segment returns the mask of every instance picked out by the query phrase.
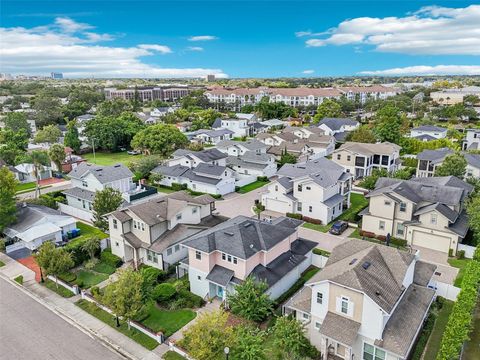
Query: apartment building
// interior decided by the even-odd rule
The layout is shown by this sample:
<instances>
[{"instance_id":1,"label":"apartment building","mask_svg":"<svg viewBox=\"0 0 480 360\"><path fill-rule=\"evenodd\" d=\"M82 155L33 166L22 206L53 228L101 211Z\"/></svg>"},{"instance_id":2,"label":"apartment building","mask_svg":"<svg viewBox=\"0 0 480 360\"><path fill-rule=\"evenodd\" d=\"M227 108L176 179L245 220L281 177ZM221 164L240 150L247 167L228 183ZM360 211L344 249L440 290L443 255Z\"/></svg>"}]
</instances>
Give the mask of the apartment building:
<instances>
[{"instance_id":1,"label":"apartment building","mask_svg":"<svg viewBox=\"0 0 480 360\"><path fill-rule=\"evenodd\" d=\"M473 95L480 96L480 87L476 86L468 86L463 88L457 89L446 89L439 91L430 93L430 96L433 101L439 104L448 105L452 105L464 102L464 97L469 95Z\"/></svg>"},{"instance_id":2,"label":"apartment building","mask_svg":"<svg viewBox=\"0 0 480 360\"><path fill-rule=\"evenodd\" d=\"M374 190L366 195L369 200L369 207L362 211L362 230L385 236L389 235L406 240L412 246L430 249L446 253L450 250L455 254L458 246L466 235L468 228L468 219L465 210L465 200L473 190L473 186L453 176L441 177L415 178L411 180L402 180L390 178L380 178L377 182Z\"/></svg>"},{"instance_id":3,"label":"apartment building","mask_svg":"<svg viewBox=\"0 0 480 360\"><path fill-rule=\"evenodd\" d=\"M265 281L268 286L266 292L272 299L276 299L293 285L300 277L303 271L311 265L311 251L318 244L298 237L298 228L303 222L294 219L284 218L279 218L271 223L242 216L237 216L199 234L192 237L182 244L188 251L188 256L179 266L188 269L188 273L191 291L203 298L218 298L223 301L227 300L227 295L235 291L235 286L250 276L259 281Z\"/></svg>"},{"instance_id":4,"label":"apartment building","mask_svg":"<svg viewBox=\"0 0 480 360\"><path fill-rule=\"evenodd\" d=\"M450 149L445 147L446 148L435 149L437 150L425 150L416 155L418 161L416 173L416 177L430 177L435 176L435 172L438 167L442 165L443 162L448 155L454 154L454 151Z\"/></svg>"},{"instance_id":5,"label":"apartment building","mask_svg":"<svg viewBox=\"0 0 480 360\"><path fill-rule=\"evenodd\" d=\"M332 160L336 163L344 167L346 171L352 174L355 179L362 178L371 175L374 168L384 169L390 172L396 171L399 167L400 163L400 146L388 142L371 144L370 143L346 142L333 152L332 156Z\"/></svg>"},{"instance_id":6,"label":"apartment building","mask_svg":"<svg viewBox=\"0 0 480 360\"><path fill-rule=\"evenodd\" d=\"M429 287L436 266L418 260L415 255L390 247L360 240L351 240L335 247L323 269L307 281L303 289L295 295L283 308L285 313L293 316L305 324L310 342L320 350L323 359L404 360L410 357L436 292Z\"/></svg>"},{"instance_id":7,"label":"apartment building","mask_svg":"<svg viewBox=\"0 0 480 360\"><path fill-rule=\"evenodd\" d=\"M176 101L186 96L190 93L191 89L184 87L140 87L136 88L119 89L115 88L105 88L104 91L106 100L111 100L117 98L125 100L134 100L137 93L138 99L143 102L155 100L168 101Z\"/></svg>"},{"instance_id":8,"label":"apartment building","mask_svg":"<svg viewBox=\"0 0 480 360\"><path fill-rule=\"evenodd\" d=\"M381 85L373 85L371 86L361 86L339 87L338 90L349 100L354 101L358 101L363 104L369 99L376 100L380 99L383 100L389 97L397 95L399 92L399 90L394 88L388 87Z\"/></svg>"}]
</instances>

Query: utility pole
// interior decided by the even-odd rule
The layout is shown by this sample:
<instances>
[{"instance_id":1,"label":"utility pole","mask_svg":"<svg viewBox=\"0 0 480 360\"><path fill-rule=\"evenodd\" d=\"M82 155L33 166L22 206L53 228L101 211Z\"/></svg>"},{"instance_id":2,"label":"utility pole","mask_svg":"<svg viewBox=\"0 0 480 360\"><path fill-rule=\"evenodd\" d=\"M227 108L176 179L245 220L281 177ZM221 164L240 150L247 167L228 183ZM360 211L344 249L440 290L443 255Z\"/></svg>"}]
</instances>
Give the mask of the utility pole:
<instances>
[{"instance_id":1,"label":"utility pole","mask_svg":"<svg viewBox=\"0 0 480 360\"><path fill-rule=\"evenodd\" d=\"M92 138L92 144L93 152L94 162L96 165L96 161L95 146L95 142L94 144L95 138Z\"/></svg>"}]
</instances>

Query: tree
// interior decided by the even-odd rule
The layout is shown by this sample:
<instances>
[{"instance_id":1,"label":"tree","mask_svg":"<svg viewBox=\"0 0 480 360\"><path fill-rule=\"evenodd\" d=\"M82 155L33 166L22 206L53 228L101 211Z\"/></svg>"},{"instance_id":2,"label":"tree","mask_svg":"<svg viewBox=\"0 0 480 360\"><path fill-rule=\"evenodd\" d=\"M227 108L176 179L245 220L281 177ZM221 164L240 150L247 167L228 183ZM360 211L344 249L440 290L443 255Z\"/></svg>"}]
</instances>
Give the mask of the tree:
<instances>
[{"instance_id":1,"label":"tree","mask_svg":"<svg viewBox=\"0 0 480 360\"><path fill-rule=\"evenodd\" d=\"M25 131L28 135L27 140L31 133L31 127L27 120L27 118L26 113L14 112L9 112L4 119L5 129L9 129L13 131L14 132L19 132L21 129L25 130Z\"/></svg>"},{"instance_id":2,"label":"tree","mask_svg":"<svg viewBox=\"0 0 480 360\"><path fill-rule=\"evenodd\" d=\"M122 317L127 320L128 327L130 330L130 320L134 319L141 311L144 305L142 291L143 278L139 271L128 268L123 270L119 270L119 275L117 281L108 285L105 289L104 295L102 298L103 302L115 313L117 321L117 326L119 326L119 317Z\"/></svg>"},{"instance_id":3,"label":"tree","mask_svg":"<svg viewBox=\"0 0 480 360\"><path fill-rule=\"evenodd\" d=\"M465 97L464 95L463 101L465 104L472 105L478 104L480 101L480 97L476 95L466 95Z\"/></svg>"},{"instance_id":4,"label":"tree","mask_svg":"<svg viewBox=\"0 0 480 360\"><path fill-rule=\"evenodd\" d=\"M67 123L67 131L65 135L64 141L64 145L69 147L76 153L78 153L82 144L79 138L79 133L76 125L76 121L72 120Z\"/></svg>"},{"instance_id":5,"label":"tree","mask_svg":"<svg viewBox=\"0 0 480 360\"><path fill-rule=\"evenodd\" d=\"M374 143L376 142L376 138L372 130L367 126L362 126L360 127L349 134L347 136L346 140L348 141L364 143Z\"/></svg>"},{"instance_id":6,"label":"tree","mask_svg":"<svg viewBox=\"0 0 480 360\"><path fill-rule=\"evenodd\" d=\"M46 92L42 92L34 98L33 108L36 112L35 111L35 115L37 126L42 127L46 125L51 124L60 123L63 119L63 113L61 108L61 104L59 100Z\"/></svg>"},{"instance_id":7,"label":"tree","mask_svg":"<svg viewBox=\"0 0 480 360\"><path fill-rule=\"evenodd\" d=\"M437 169L436 167L435 176L455 176L463 180L466 171L467 162L462 154L456 153L455 154L451 154L446 157L442 164Z\"/></svg>"},{"instance_id":8,"label":"tree","mask_svg":"<svg viewBox=\"0 0 480 360\"><path fill-rule=\"evenodd\" d=\"M388 177L388 173L386 169L373 169L371 175L364 177L359 186L366 189L373 190L377 181L380 177Z\"/></svg>"},{"instance_id":9,"label":"tree","mask_svg":"<svg viewBox=\"0 0 480 360\"><path fill-rule=\"evenodd\" d=\"M294 164L297 162L297 158L293 155L289 153L288 152L286 148L282 152L280 160L278 163L279 166L283 166L285 164Z\"/></svg>"},{"instance_id":10,"label":"tree","mask_svg":"<svg viewBox=\"0 0 480 360\"><path fill-rule=\"evenodd\" d=\"M99 117L118 116L122 113L126 111L131 111L131 105L126 101L122 99L116 98L117 99L101 102L97 108L96 115Z\"/></svg>"},{"instance_id":11,"label":"tree","mask_svg":"<svg viewBox=\"0 0 480 360\"><path fill-rule=\"evenodd\" d=\"M260 101L255 107L255 111L257 112L262 119L271 119L276 118L281 119L289 117L294 117L298 116L298 110L282 102L270 102L269 98L265 96Z\"/></svg>"},{"instance_id":12,"label":"tree","mask_svg":"<svg viewBox=\"0 0 480 360\"><path fill-rule=\"evenodd\" d=\"M307 356L314 357L317 352L309 342L304 333L304 327L300 322L293 318L285 316L281 316L276 319L275 325L273 327L274 345L284 354L284 358L294 358L302 356Z\"/></svg>"},{"instance_id":13,"label":"tree","mask_svg":"<svg viewBox=\"0 0 480 360\"><path fill-rule=\"evenodd\" d=\"M265 360L266 358L264 342L265 340L265 333L255 328L247 326L239 326L234 329L236 341L233 347L231 356L233 360Z\"/></svg>"},{"instance_id":14,"label":"tree","mask_svg":"<svg viewBox=\"0 0 480 360\"><path fill-rule=\"evenodd\" d=\"M132 148L138 149L151 154L160 154L166 156L170 155L174 151L179 148L187 147L189 141L185 135L179 131L176 127L172 125L157 124L148 127L137 133L134 137L131 143Z\"/></svg>"},{"instance_id":15,"label":"tree","mask_svg":"<svg viewBox=\"0 0 480 360\"><path fill-rule=\"evenodd\" d=\"M248 320L259 322L263 321L273 310L273 302L265 292L268 288L268 285L264 282L256 281L253 277L249 276L243 283L236 286L235 292L227 296L227 303L233 313L239 315Z\"/></svg>"},{"instance_id":16,"label":"tree","mask_svg":"<svg viewBox=\"0 0 480 360\"><path fill-rule=\"evenodd\" d=\"M82 245L82 249L87 252L90 256L92 262L95 258L95 254L100 248L100 238L97 236L91 236L86 239L86 240Z\"/></svg>"},{"instance_id":17,"label":"tree","mask_svg":"<svg viewBox=\"0 0 480 360\"><path fill-rule=\"evenodd\" d=\"M40 182L39 184L41 174L44 170L46 166L50 165L50 159L47 151L39 150L35 150L28 154L22 154L15 159L15 163L30 163L33 165L34 175L36 180L36 184L35 197L37 199L40 194Z\"/></svg>"},{"instance_id":18,"label":"tree","mask_svg":"<svg viewBox=\"0 0 480 360\"><path fill-rule=\"evenodd\" d=\"M198 360L208 360L220 358L223 354L224 348L227 346L231 347L234 342L234 336L232 327L227 326L228 314L221 310L200 314L197 318L194 324L189 327L183 334L183 338L181 344L189 353L192 357Z\"/></svg>"},{"instance_id":19,"label":"tree","mask_svg":"<svg viewBox=\"0 0 480 360\"><path fill-rule=\"evenodd\" d=\"M326 99L318 106L317 111L313 119L314 123L318 123L320 121L324 118L337 118L342 116L343 115L341 106L337 101L330 99Z\"/></svg>"},{"instance_id":20,"label":"tree","mask_svg":"<svg viewBox=\"0 0 480 360\"><path fill-rule=\"evenodd\" d=\"M105 231L108 230L108 224L107 220L103 218L103 215L116 210L120 206L123 201L122 194L118 190L108 187L100 191L97 191L94 200L93 204L94 218L94 225L101 229Z\"/></svg>"},{"instance_id":21,"label":"tree","mask_svg":"<svg viewBox=\"0 0 480 360\"><path fill-rule=\"evenodd\" d=\"M4 160L7 164L11 165L15 165L15 159L19 156L25 152L28 145L28 141L29 137L25 129L19 129L18 131L14 131L10 129L0 129L0 158Z\"/></svg>"},{"instance_id":22,"label":"tree","mask_svg":"<svg viewBox=\"0 0 480 360\"><path fill-rule=\"evenodd\" d=\"M376 135L381 142L386 141L396 143L400 142L401 136L401 132L403 121L400 115L399 108L389 104L384 106L384 107L377 111L374 130Z\"/></svg>"},{"instance_id":23,"label":"tree","mask_svg":"<svg viewBox=\"0 0 480 360\"><path fill-rule=\"evenodd\" d=\"M57 170L62 173L62 164L65 159L65 147L61 144L55 143L49 148L48 153L49 156L51 161L57 166Z\"/></svg>"},{"instance_id":24,"label":"tree","mask_svg":"<svg viewBox=\"0 0 480 360\"><path fill-rule=\"evenodd\" d=\"M38 264L44 271L45 274L54 276L57 288L58 288L58 276L65 273L74 266L74 261L73 261L71 253L67 252L64 248L56 248L53 242L47 241L40 246L38 251L35 257Z\"/></svg>"},{"instance_id":25,"label":"tree","mask_svg":"<svg viewBox=\"0 0 480 360\"><path fill-rule=\"evenodd\" d=\"M146 156L135 161L130 162L128 165L129 169L133 172L138 179L145 178L149 178L151 170L152 170L161 163L161 157L153 155L151 156Z\"/></svg>"},{"instance_id":26,"label":"tree","mask_svg":"<svg viewBox=\"0 0 480 360\"><path fill-rule=\"evenodd\" d=\"M43 129L38 130L35 136L35 142L38 143L53 143L57 142L58 138L62 136L62 133L58 127L59 126L53 125L48 125L42 128Z\"/></svg>"},{"instance_id":27,"label":"tree","mask_svg":"<svg viewBox=\"0 0 480 360\"><path fill-rule=\"evenodd\" d=\"M477 195L470 198L467 204L466 210L468 217L469 226L472 231L477 244L480 244L480 196Z\"/></svg>"},{"instance_id":28,"label":"tree","mask_svg":"<svg viewBox=\"0 0 480 360\"><path fill-rule=\"evenodd\" d=\"M14 222L16 218L16 210L15 197L17 181L13 173L5 166L0 168L0 234L4 228Z\"/></svg>"}]
</instances>

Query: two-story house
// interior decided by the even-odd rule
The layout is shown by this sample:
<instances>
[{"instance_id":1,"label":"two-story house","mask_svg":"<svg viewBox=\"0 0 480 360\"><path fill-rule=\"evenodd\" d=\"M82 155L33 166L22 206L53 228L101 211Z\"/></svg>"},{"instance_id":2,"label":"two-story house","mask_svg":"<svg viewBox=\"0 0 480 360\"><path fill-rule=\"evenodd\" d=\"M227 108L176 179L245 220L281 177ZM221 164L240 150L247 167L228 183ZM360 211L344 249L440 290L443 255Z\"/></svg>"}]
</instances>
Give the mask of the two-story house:
<instances>
[{"instance_id":1,"label":"two-story house","mask_svg":"<svg viewBox=\"0 0 480 360\"><path fill-rule=\"evenodd\" d=\"M234 118L224 119L218 118L220 119L216 119L212 126L213 129L226 129L232 131L234 137L241 137L250 136L249 131L248 120L244 118Z\"/></svg>"},{"instance_id":2,"label":"two-story house","mask_svg":"<svg viewBox=\"0 0 480 360\"><path fill-rule=\"evenodd\" d=\"M164 270L169 266L176 263L187 255L186 251L181 245L182 241L202 231L218 224L226 220L224 217L211 215L215 207L213 198L208 195L194 197L184 192L176 192L121 209L108 214L109 230L112 253L120 257L125 262L132 261L135 268L142 263Z\"/></svg>"},{"instance_id":3,"label":"two-story house","mask_svg":"<svg viewBox=\"0 0 480 360\"><path fill-rule=\"evenodd\" d=\"M416 173L416 177L430 177L434 176L437 168L442 165L443 162L448 155L454 154L454 151L446 147L434 150L425 150L417 154L417 160L418 160Z\"/></svg>"},{"instance_id":4,"label":"two-story house","mask_svg":"<svg viewBox=\"0 0 480 360\"><path fill-rule=\"evenodd\" d=\"M265 177L269 178L274 176L277 171L277 165L274 156L270 154L247 151L241 155L235 156L229 156L227 159L227 166L235 172L236 186L242 186L256 181L258 177Z\"/></svg>"},{"instance_id":5,"label":"two-story house","mask_svg":"<svg viewBox=\"0 0 480 360\"><path fill-rule=\"evenodd\" d=\"M332 160L345 168L347 172L351 173L355 179L370 176L374 168L384 169L390 172L397 171L400 163L400 146L387 142L374 144L370 143L346 142L333 152L332 156Z\"/></svg>"},{"instance_id":6,"label":"two-story house","mask_svg":"<svg viewBox=\"0 0 480 360\"><path fill-rule=\"evenodd\" d=\"M318 127L325 132L326 135L334 136L337 142L343 142L349 133L355 130L359 127L359 122L352 119L346 118L324 118L319 122Z\"/></svg>"},{"instance_id":7,"label":"two-story house","mask_svg":"<svg viewBox=\"0 0 480 360\"><path fill-rule=\"evenodd\" d=\"M410 137L413 138L424 141L427 141L439 139L446 138L447 134L447 129L442 127L428 125L424 125L411 129L410 133Z\"/></svg>"},{"instance_id":8,"label":"two-story house","mask_svg":"<svg viewBox=\"0 0 480 360\"><path fill-rule=\"evenodd\" d=\"M464 205L467 197L473 190L473 186L453 176L441 177L415 178L411 180L402 180L390 178L380 178L377 182L374 190L366 195L369 200L369 207L360 212L362 216L362 230L385 236L389 234L394 237L404 239L412 246L426 248L448 253L450 248L455 255L458 245L468 232L468 220Z\"/></svg>"},{"instance_id":9,"label":"two-story house","mask_svg":"<svg viewBox=\"0 0 480 360\"><path fill-rule=\"evenodd\" d=\"M350 193L352 178L342 167L325 158L294 164L286 164L276 173L280 178L268 185L266 192L262 194L262 202L266 210L281 214L290 213L300 214L303 216L320 220L325 224L327 224L342 214L350 205Z\"/></svg>"},{"instance_id":10,"label":"two-story house","mask_svg":"<svg viewBox=\"0 0 480 360\"><path fill-rule=\"evenodd\" d=\"M231 140L234 136L234 132L228 129L201 129L185 135L190 139L202 143L214 144L215 145L224 140Z\"/></svg>"},{"instance_id":11,"label":"two-story house","mask_svg":"<svg viewBox=\"0 0 480 360\"><path fill-rule=\"evenodd\" d=\"M302 273L311 263L311 252L317 243L299 238L297 229L303 222L294 219L284 218L278 218L272 223L242 216L237 216L199 234L181 244L188 249L188 258L180 265L188 268L188 273L191 291L203 298L212 298L217 297L224 301L228 294L235 291L235 286L251 276L260 281L265 281L268 286L266 292L272 299L276 299L287 290L298 280Z\"/></svg>"},{"instance_id":12,"label":"two-story house","mask_svg":"<svg viewBox=\"0 0 480 360\"><path fill-rule=\"evenodd\" d=\"M437 266L419 261L415 255L390 247L359 240L351 240L335 247L323 269L307 281L303 289L294 296L284 307L284 313L291 314L306 325L308 336L312 344L320 350L323 359L366 360L401 360L408 359L413 349L436 292L428 287Z\"/></svg>"},{"instance_id":13,"label":"two-story house","mask_svg":"<svg viewBox=\"0 0 480 360\"><path fill-rule=\"evenodd\" d=\"M237 156L245 154L247 152L253 152L259 154L265 154L269 146L255 139L243 141L226 140L221 142L217 144L216 149L231 156Z\"/></svg>"},{"instance_id":14,"label":"two-story house","mask_svg":"<svg viewBox=\"0 0 480 360\"><path fill-rule=\"evenodd\" d=\"M480 129L468 129L467 128L465 137L462 144L462 149L465 150L476 150L480 149Z\"/></svg>"}]
</instances>

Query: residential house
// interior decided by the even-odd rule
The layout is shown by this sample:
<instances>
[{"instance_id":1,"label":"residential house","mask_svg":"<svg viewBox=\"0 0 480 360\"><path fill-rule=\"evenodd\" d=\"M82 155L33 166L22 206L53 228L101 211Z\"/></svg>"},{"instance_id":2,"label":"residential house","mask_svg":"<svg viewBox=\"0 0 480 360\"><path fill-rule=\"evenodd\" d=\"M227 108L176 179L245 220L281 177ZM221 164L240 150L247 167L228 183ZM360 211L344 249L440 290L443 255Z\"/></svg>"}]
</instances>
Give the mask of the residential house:
<instances>
[{"instance_id":1,"label":"residential house","mask_svg":"<svg viewBox=\"0 0 480 360\"><path fill-rule=\"evenodd\" d=\"M48 166L42 166L38 167L38 174L36 172L34 164L26 163L21 163L11 168L11 170L15 175L16 179L21 183L37 182L37 178L39 180L43 180L47 179L52 178L52 168Z\"/></svg>"},{"instance_id":2,"label":"residential house","mask_svg":"<svg viewBox=\"0 0 480 360\"><path fill-rule=\"evenodd\" d=\"M266 210L281 214L292 213L319 220L325 225L342 214L350 205L351 176L340 166L325 158L294 164L285 164L277 173L279 179L268 185L266 192L262 194L261 201Z\"/></svg>"},{"instance_id":3,"label":"residential house","mask_svg":"<svg viewBox=\"0 0 480 360\"><path fill-rule=\"evenodd\" d=\"M187 268L191 291L202 298L212 298L217 297L226 302L228 294L235 292L235 286L241 283L250 276L259 281L265 281L268 287L266 292L272 299L276 299L293 285L300 277L302 273L311 263L311 251L317 244L311 241L305 240L298 237L298 227L303 223L295 219L279 218L272 223L242 216L237 216L199 234L194 236L182 244L188 251L188 258L180 265Z\"/></svg>"},{"instance_id":4,"label":"residential house","mask_svg":"<svg viewBox=\"0 0 480 360\"><path fill-rule=\"evenodd\" d=\"M466 134L462 144L462 149L465 150L479 150L480 148L479 143L480 145L480 129L466 129Z\"/></svg>"},{"instance_id":5,"label":"residential house","mask_svg":"<svg viewBox=\"0 0 480 360\"><path fill-rule=\"evenodd\" d=\"M255 122L258 120L257 116L256 114L244 113L235 113L235 117L239 119L243 119L247 120L248 123Z\"/></svg>"},{"instance_id":6,"label":"residential house","mask_svg":"<svg viewBox=\"0 0 480 360\"><path fill-rule=\"evenodd\" d=\"M390 235L398 238L405 239L411 246L427 248L445 253L456 253L458 245L466 235L468 228L468 219L465 210L465 200L473 190L473 186L453 176L439 177L415 178L410 180L402 180L391 178L380 178L377 182L374 190L366 195L369 200L369 207L362 211L362 230L385 236Z\"/></svg>"},{"instance_id":7,"label":"residential house","mask_svg":"<svg viewBox=\"0 0 480 360\"><path fill-rule=\"evenodd\" d=\"M410 133L410 137L423 141L427 141L446 138L447 134L447 129L439 126L424 125L411 129Z\"/></svg>"},{"instance_id":8,"label":"residential house","mask_svg":"<svg viewBox=\"0 0 480 360\"><path fill-rule=\"evenodd\" d=\"M192 127L192 122L187 121L176 123L173 125L183 133L190 131L191 125Z\"/></svg>"},{"instance_id":9,"label":"residential house","mask_svg":"<svg viewBox=\"0 0 480 360\"><path fill-rule=\"evenodd\" d=\"M141 264L149 265L164 270L187 256L187 251L180 245L184 240L224 221L225 217L213 215L211 211L215 210L214 199L208 195L194 197L184 192L177 192L168 195L159 197L120 209L107 215L112 253L120 257L125 262L133 262L135 269Z\"/></svg>"},{"instance_id":10,"label":"residential house","mask_svg":"<svg viewBox=\"0 0 480 360\"><path fill-rule=\"evenodd\" d=\"M174 113L176 109L172 106L167 106L169 107L161 107L155 108L151 110L150 115L154 117L160 118L168 114L173 113Z\"/></svg>"},{"instance_id":11,"label":"residential house","mask_svg":"<svg viewBox=\"0 0 480 360\"><path fill-rule=\"evenodd\" d=\"M216 147L218 150L231 156L236 156L245 154L247 152L251 152L259 154L265 154L269 146L255 139L244 141L225 140L218 143Z\"/></svg>"},{"instance_id":12,"label":"residential house","mask_svg":"<svg viewBox=\"0 0 480 360\"><path fill-rule=\"evenodd\" d=\"M480 178L480 154L474 154L466 153L465 152L464 157L467 162L466 171L465 177L468 178L469 177Z\"/></svg>"},{"instance_id":13,"label":"residential house","mask_svg":"<svg viewBox=\"0 0 480 360\"><path fill-rule=\"evenodd\" d=\"M294 296L283 308L285 314L290 314L305 324L310 342L319 349L323 359L404 360L409 359L435 296L435 291L429 287L436 266L418 260L418 256L390 247L360 240L351 240L335 247L323 269L308 280L303 289Z\"/></svg>"},{"instance_id":14,"label":"residential house","mask_svg":"<svg viewBox=\"0 0 480 360\"><path fill-rule=\"evenodd\" d=\"M6 238L6 250L7 254L20 250L27 249L31 251L35 250L46 241L61 242L68 232L76 228L76 221L73 217L65 215L58 211L45 206L26 203L17 204L17 210L15 222L5 227L3 231Z\"/></svg>"},{"instance_id":15,"label":"residential house","mask_svg":"<svg viewBox=\"0 0 480 360\"><path fill-rule=\"evenodd\" d=\"M270 120L261 121L260 123L265 126L266 126L266 129L269 130L273 128L276 129L281 128L287 125L287 123L281 120L277 119L268 119Z\"/></svg>"},{"instance_id":16,"label":"residential house","mask_svg":"<svg viewBox=\"0 0 480 360\"><path fill-rule=\"evenodd\" d=\"M217 145L220 141L227 140L231 140L234 136L234 132L230 130L226 129L208 130L210 129L201 129L191 133L186 136L191 139L197 141L201 143L207 143Z\"/></svg>"},{"instance_id":17,"label":"residential house","mask_svg":"<svg viewBox=\"0 0 480 360\"><path fill-rule=\"evenodd\" d=\"M355 179L365 177L371 175L373 168L384 169L390 172L396 171L399 167L400 161L400 146L389 142L370 144L372 143L346 142L333 152L332 160L343 167L354 176Z\"/></svg>"},{"instance_id":18,"label":"residential house","mask_svg":"<svg viewBox=\"0 0 480 360\"><path fill-rule=\"evenodd\" d=\"M215 120L212 126L213 129L227 129L233 132L233 137L237 137L239 138L249 136L249 131L248 120L244 118L231 118L227 119L219 118Z\"/></svg>"},{"instance_id":19,"label":"residential house","mask_svg":"<svg viewBox=\"0 0 480 360\"><path fill-rule=\"evenodd\" d=\"M87 161L80 156L73 154L73 150L69 147L65 147L64 150L65 154L65 158L63 162L61 164L61 169L58 169L58 166L52 160L51 165L51 166L54 171L60 171L64 173L67 173L71 171L80 164L84 162L86 162Z\"/></svg>"},{"instance_id":20,"label":"residential house","mask_svg":"<svg viewBox=\"0 0 480 360\"><path fill-rule=\"evenodd\" d=\"M416 177L431 177L435 175L436 170L443 162L448 155L454 154L454 151L446 147L438 149L434 150L425 150L417 154L418 164L417 163Z\"/></svg>"},{"instance_id":21,"label":"residential house","mask_svg":"<svg viewBox=\"0 0 480 360\"><path fill-rule=\"evenodd\" d=\"M167 165L171 166L179 164L192 168L197 166L198 164L203 163L222 166L226 166L226 161L227 155L215 148L210 148L200 151L195 151L184 149L178 149L172 154L171 159L167 160Z\"/></svg>"},{"instance_id":22,"label":"residential house","mask_svg":"<svg viewBox=\"0 0 480 360\"><path fill-rule=\"evenodd\" d=\"M336 141L340 142L344 142L348 134L353 131L359 128L359 122L352 119L346 118L324 118L319 122L318 127L324 131L325 135L335 136Z\"/></svg>"},{"instance_id":23,"label":"residential house","mask_svg":"<svg viewBox=\"0 0 480 360\"><path fill-rule=\"evenodd\" d=\"M234 172L236 182L236 186L243 186L256 181L258 177L265 177L269 178L274 176L277 171L277 165L274 156L266 153L257 153L252 151L248 151L238 156L229 156L227 159L227 166L233 170Z\"/></svg>"}]
</instances>

